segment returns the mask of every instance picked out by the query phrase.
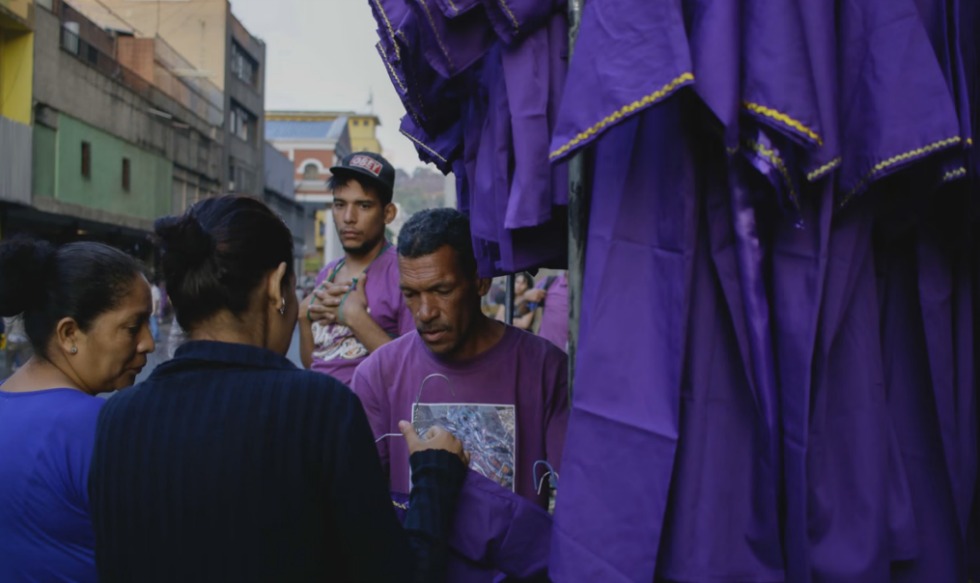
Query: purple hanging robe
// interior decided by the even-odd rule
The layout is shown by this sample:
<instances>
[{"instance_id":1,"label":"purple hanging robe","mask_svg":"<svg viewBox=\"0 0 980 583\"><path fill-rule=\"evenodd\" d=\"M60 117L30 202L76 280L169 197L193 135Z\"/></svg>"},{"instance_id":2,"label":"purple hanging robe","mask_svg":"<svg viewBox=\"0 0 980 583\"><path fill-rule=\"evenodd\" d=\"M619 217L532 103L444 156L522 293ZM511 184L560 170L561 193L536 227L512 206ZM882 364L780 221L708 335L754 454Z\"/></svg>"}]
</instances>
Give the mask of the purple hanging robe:
<instances>
[{"instance_id":1,"label":"purple hanging robe","mask_svg":"<svg viewBox=\"0 0 980 583\"><path fill-rule=\"evenodd\" d=\"M466 70L483 57L496 40L484 10L480 7L458 13L451 17L443 13L432 0L409 0L409 4L416 18L416 22L421 23L423 32L420 36L422 53L430 67L444 78L450 78Z\"/></svg>"},{"instance_id":2,"label":"purple hanging robe","mask_svg":"<svg viewBox=\"0 0 980 583\"><path fill-rule=\"evenodd\" d=\"M503 224L508 229L539 226L552 219L552 170L548 158L548 146L554 119L549 117L549 103L560 102L561 93L552 94L552 67L566 67L560 56L567 48L567 41L552 45L552 26L544 26L535 31L519 42L502 50L502 64L511 118L511 127L513 138L513 176ZM567 21L562 13L552 19L553 27L567 30ZM567 182L563 190L567 190Z\"/></svg>"},{"instance_id":3,"label":"purple hanging robe","mask_svg":"<svg viewBox=\"0 0 980 583\"><path fill-rule=\"evenodd\" d=\"M727 157L718 136L702 132L696 165L698 169L697 194L702 209L693 279L682 392L680 434L657 573L657 581L784 582L779 523L776 464L772 454L772 437L750 377L751 361L738 258L737 225L733 225L732 198L726 171ZM742 180L745 187L765 188L762 179L749 173Z\"/></svg>"},{"instance_id":4,"label":"purple hanging robe","mask_svg":"<svg viewBox=\"0 0 980 583\"><path fill-rule=\"evenodd\" d=\"M434 165L444 174L448 174L452 169L453 161L458 158L463 146L463 138L462 133L463 123L462 118L440 135L431 136L417 124L413 120L410 115L404 115L400 123L400 132L414 144L420 160Z\"/></svg>"},{"instance_id":5,"label":"purple hanging robe","mask_svg":"<svg viewBox=\"0 0 980 583\"><path fill-rule=\"evenodd\" d=\"M838 195L842 204L861 193L876 180L923 158L961 145L964 140L949 89L913 0L876 0L867 2L839 1L839 43L842 163L838 177Z\"/></svg>"},{"instance_id":6,"label":"purple hanging robe","mask_svg":"<svg viewBox=\"0 0 980 583\"><path fill-rule=\"evenodd\" d=\"M489 20L499 38L508 45L530 34L548 22L553 13L566 11L566 0L481 0Z\"/></svg>"},{"instance_id":7,"label":"purple hanging robe","mask_svg":"<svg viewBox=\"0 0 980 583\"><path fill-rule=\"evenodd\" d=\"M586 268L575 393L562 463L562 476L555 517L550 575L555 582L602 581L607 582L652 581L656 569L678 437L681 378L696 222L695 207L695 146L682 123L682 102L672 98L610 129L596 144Z\"/></svg>"},{"instance_id":8,"label":"purple hanging robe","mask_svg":"<svg viewBox=\"0 0 980 583\"><path fill-rule=\"evenodd\" d=\"M955 106L959 121L961 143L947 154L948 159L939 164L936 170L937 181L943 183L965 178L966 158L966 150L972 142L972 132L970 124L970 112L971 106L968 93L966 73L960 43L960 24L958 16L960 0L916 0L923 25L928 35Z\"/></svg>"},{"instance_id":9,"label":"purple hanging robe","mask_svg":"<svg viewBox=\"0 0 980 583\"><path fill-rule=\"evenodd\" d=\"M550 157L553 161L562 159L591 142L614 125L647 108L663 101L679 89L695 82L682 17L675 4L667 2L645 2L641 0L608 0L603 2L586 2L573 59L569 64L568 78L550 146Z\"/></svg>"},{"instance_id":10,"label":"purple hanging robe","mask_svg":"<svg viewBox=\"0 0 980 583\"><path fill-rule=\"evenodd\" d=\"M431 0L432 4L436 6L447 18L453 18L467 13L474 8L480 5L480 0Z\"/></svg>"},{"instance_id":11,"label":"purple hanging robe","mask_svg":"<svg viewBox=\"0 0 980 583\"><path fill-rule=\"evenodd\" d=\"M807 458L809 505L810 556L813 581L842 583L851 582L887 581L892 557L889 523L889 483L893 434L885 400L871 236L869 205L855 203L845 212L835 216L828 249L828 264L813 371L811 423Z\"/></svg>"},{"instance_id":12,"label":"purple hanging robe","mask_svg":"<svg viewBox=\"0 0 980 583\"><path fill-rule=\"evenodd\" d=\"M917 551L909 560L893 563L891 580L897 582L931 580L953 581L965 579L963 541L958 523L943 448L940 391L936 390L936 378L955 373L954 365L946 372L930 371L935 355L928 350L930 333L946 332L947 355L952 362L954 356L952 328L943 325L952 310L949 301L954 298L947 261L938 253L924 261L923 248L937 250L932 241L923 240L923 234L936 224L939 199L925 194L932 190L931 169L922 168L879 184L886 198L877 205L875 237L875 257L881 318L881 339L884 357L888 402L909 484L916 523ZM971 395L964 407L976 411Z\"/></svg>"}]
</instances>

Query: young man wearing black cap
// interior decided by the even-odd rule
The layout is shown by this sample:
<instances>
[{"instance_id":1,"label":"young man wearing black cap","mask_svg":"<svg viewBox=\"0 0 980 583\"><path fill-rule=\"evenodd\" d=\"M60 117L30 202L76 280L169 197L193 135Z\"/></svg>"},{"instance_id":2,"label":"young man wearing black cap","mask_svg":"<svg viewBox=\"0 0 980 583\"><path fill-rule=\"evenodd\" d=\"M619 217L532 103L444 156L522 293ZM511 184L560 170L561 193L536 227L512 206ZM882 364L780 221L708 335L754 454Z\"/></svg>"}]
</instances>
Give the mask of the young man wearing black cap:
<instances>
[{"instance_id":1,"label":"young man wearing black cap","mask_svg":"<svg viewBox=\"0 0 980 583\"><path fill-rule=\"evenodd\" d=\"M414 329L413 317L406 308L399 286L397 254L385 237L385 227L396 217L397 209L392 201L395 172L390 163L380 155L368 152L356 152L345 157L340 165L330 168L332 176L328 184L334 196L332 207L333 218L345 253L343 257L328 264L319 274L314 292L302 302L300 314L300 354L305 367L328 374L349 385L355 368L370 353L397 336Z\"/></svg>"}]
</instances>

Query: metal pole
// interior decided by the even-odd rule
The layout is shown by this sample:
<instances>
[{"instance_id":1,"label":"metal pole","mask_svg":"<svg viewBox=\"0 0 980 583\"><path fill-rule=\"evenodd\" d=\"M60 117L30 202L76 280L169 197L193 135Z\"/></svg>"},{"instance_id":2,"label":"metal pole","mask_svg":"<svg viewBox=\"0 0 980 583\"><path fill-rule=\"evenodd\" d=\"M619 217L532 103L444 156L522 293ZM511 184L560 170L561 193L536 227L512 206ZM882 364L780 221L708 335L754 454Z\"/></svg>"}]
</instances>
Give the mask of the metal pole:
<instances>
[{"instance_id":1,"label":"metal pole","mask_svg":"<svg viewBox=\"0 0 980 583\"><path fill-rule=\"evenodd\" d=\"M579 336L579 326L581 314L581 300L585 263L585 248L588 224L589 202L589 194L586 185L586 166L583 152L579 152L569 159L568 166L569 171L568 238L569 329L568 352L568 385L570 397L573 393L576 353ZM569 48L569 62L573 53L580 26L584 0L568 0Z\"/></svg>"}]
</instances>

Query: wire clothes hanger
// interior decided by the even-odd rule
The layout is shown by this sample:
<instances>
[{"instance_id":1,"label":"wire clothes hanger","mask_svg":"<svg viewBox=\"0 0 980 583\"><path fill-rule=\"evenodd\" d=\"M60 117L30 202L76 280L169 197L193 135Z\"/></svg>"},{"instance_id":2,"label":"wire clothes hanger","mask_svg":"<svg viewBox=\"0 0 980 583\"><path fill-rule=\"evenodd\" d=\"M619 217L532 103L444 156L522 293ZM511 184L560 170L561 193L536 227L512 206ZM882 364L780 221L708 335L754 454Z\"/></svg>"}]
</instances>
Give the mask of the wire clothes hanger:
<instances>
[{"instance_id":1,"label":"wire clothes hanger","mask_svg":"<svg viewBox=\"0 0 980 583\"><path fill-rule=\"evenodd\" d=\"M446 381L451 394L455 397L455 392L447 376L440 373L433 373L428 375L421 381L419 390L415 401L412 408L413 416L419 405L420 405L422 393L425 386L428 381L433 378L440 378ZM375 444L386 438L391 437L401 437L402 433L387 433L378 437L375 441Z\"/></svg>"},{"instance_id":2,"label":"wire clothes hanger","mask_svg":"<svg viewBox=\"0 0 980 583\"><path fill-rule=\"evenodd\" d=\"M557 488L557 484L559 479L559 475L547 460L536 460L532 467L532 475L535 484L537 484L536 492L540 496L546 477L551 476L549 483L551 488ZM544 466L548 471L543 474L539 480L537 476L538 466Z\"/></svg>"}]
</instances>

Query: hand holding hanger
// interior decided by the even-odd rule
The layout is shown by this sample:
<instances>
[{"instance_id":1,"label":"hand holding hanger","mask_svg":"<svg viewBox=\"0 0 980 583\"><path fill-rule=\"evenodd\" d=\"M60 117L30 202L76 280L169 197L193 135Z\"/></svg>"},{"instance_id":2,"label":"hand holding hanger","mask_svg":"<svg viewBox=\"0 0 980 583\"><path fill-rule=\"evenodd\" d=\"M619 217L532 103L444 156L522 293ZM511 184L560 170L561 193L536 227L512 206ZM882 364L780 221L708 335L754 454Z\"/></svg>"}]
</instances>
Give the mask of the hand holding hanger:
<instances>
[{"instance_id":1,"label":"hand holding hanger","mask_svg":"<svg viewBox=\"0 0 980 583\"><path fill-rule=\"evenodd\" d=\"M424 437L420 437L410 422L403 420L397 424L406 441L410 455L420 451L434 449L443 450L458 456L463 463L468 466L470 459L469 453L464 450L462 442L451 433L442 427L436 426L429 428Z\"/></svg>"}]
</instances>

